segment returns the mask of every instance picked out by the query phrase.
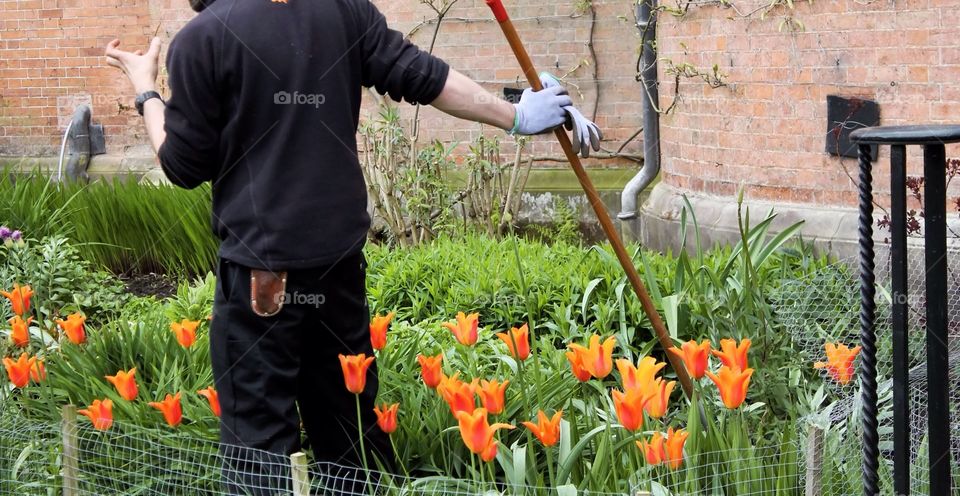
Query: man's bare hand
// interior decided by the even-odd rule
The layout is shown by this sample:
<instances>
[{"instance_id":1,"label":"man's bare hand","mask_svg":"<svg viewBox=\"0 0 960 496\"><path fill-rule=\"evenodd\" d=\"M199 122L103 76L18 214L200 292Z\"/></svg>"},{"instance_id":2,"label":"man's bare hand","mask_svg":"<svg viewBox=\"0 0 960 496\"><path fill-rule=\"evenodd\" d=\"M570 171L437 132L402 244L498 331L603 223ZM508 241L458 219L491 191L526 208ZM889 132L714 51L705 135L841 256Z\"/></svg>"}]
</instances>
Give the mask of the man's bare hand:
<instances>
[{"instance_id":1,"label":"man's bare hand","mask_svg":"<svg viewBox=\"0 0 960 496\"><path fill-rule=\"evenodd\" d=\"M105 53L108 64L121 70L128 76L137 94L147 91L155 91L158 72L158 65L161 43L159 37L154 37L146 53L141 50L130 52L119 49L120 39L113 39L106 47Z\"/></svg>"}]
</instances>

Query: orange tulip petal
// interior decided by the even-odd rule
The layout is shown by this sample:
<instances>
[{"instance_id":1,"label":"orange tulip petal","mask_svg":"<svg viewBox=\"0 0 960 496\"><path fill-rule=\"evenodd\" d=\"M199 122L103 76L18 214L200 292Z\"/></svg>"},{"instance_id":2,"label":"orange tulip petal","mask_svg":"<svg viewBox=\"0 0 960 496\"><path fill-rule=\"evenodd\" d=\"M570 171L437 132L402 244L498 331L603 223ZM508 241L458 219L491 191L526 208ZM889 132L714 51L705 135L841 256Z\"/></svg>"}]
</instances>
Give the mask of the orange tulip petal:
<instances>
[{"instance_id":1,"label":"orange tulip petal","mask_svg":"<svg viewBox=\"0 0 960 496\"><path fill-rule=\"evenodd\" d=\"M418 355L417 359L421 367L421 376L426 386L432 389L437 387L443 378L442 363L443 353L432 357L422 355Z\"/></svg>"},{"instance_id":2,"label":"orange tulip petal","mask_svg":"<svg viewBox=\"0 0 960 496\"><path fill-rule=\"evenodd\" d=\"M216 417L221 417L221 409L218 394L212 385L206 388L196 392L208 400L209 407Z\"/></svg>"},{"instance_id":3,"label":"orange tulip petal","mask_svg":"<svg viewBox=\"0 0 960 496\"><path fill-rule=\"evenodd\" d=\"M182 411L180 401L181 396L179 391L173 395L167 394L163 400L159 402L150 402L148 405L158 410L162 413L165 420L169 426L174 427L178 426L182 420Z\"/></svg>"},{"instance_id":4,"label":"orange tulip petal","mask_svg":"<svg viewBox=\"0 0 960 496\"><path fill-rule=\"evenodd\" d=\"M3 363L9 379L14 386L19 388L23 388L29 383L30 379L31 364L30 359L26 353L22 353L19 358L15 361L8 357L3 359Z\"/></svg>"}]
</instances>

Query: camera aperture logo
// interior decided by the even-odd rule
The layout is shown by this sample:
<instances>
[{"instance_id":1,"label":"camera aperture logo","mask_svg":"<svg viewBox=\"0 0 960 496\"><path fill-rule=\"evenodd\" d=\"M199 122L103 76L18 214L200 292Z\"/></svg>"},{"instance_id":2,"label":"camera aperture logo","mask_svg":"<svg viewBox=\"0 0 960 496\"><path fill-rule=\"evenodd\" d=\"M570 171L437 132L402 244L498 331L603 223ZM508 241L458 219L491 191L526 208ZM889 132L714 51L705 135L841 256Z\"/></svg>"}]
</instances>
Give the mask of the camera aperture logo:
<instances>
[{"instance_id":1,"label":"camera aperture logo","mask_svg":"<svg viewBox=\"0 0 960 496\"><path fill-rule=\"evenodd\" d=\"M325 95L321 93L302 93L295 91L291 93L286 91L280 91L274 94L274 104L281 105L310 105L316 108L325 103Z\"/></svg>"},{"instance_id":2,"label":"camera aperture logo","mask_svg":"<svg viewBox=\"0 0 960 496\"><path fill-rule=\"evenodd\" d=\"M274 298L274 303L285 305L306 305L318 308L325 304L326 298L324 294L320 293L301 293L294 291L293 293L285 292L276 294Z\"/></svg>"}]
</instances>

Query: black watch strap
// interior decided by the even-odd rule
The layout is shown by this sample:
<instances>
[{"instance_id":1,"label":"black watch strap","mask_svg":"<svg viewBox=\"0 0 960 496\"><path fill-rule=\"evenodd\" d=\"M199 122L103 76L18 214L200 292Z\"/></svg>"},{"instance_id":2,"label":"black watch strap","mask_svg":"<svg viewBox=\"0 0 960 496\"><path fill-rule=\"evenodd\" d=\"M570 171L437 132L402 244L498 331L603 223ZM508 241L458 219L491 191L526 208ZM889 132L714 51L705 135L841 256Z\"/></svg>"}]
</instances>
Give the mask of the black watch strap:
<instances>
[{"instance_id":1,"label":"black watch strap","mask_svg":"<svg viewBox=\"0 0 960 496\"><path fill-rule=\"evenodd\" d=\"M155 91L147 91L137 95L135 99L135 107L139 115L143 116L144 112L144 106L145 102L153 98L159 99L165 103L163 99L159 93Z\"/></svg>"}]
</instances>

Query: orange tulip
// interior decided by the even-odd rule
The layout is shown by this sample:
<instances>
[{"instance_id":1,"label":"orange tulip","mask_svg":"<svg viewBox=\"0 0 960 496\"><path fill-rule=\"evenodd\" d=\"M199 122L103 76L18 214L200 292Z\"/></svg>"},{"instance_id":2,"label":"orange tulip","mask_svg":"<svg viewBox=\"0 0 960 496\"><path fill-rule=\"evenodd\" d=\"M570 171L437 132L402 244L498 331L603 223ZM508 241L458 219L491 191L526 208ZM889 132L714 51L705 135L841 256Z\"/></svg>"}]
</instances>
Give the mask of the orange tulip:
<instances>
[{"instance_id":1,"label":"orange tulip","mask_svg":"<svg viewBox=\"0 0 960 496\"><path fill-rule=\"evenodd\" d=\"M29 317L24 321L21 316L17 315L7 321L11 324L11 334L10 334L12 345L19 347L26 347L29 343L29 326L33 319L32 317Z\"/></svg>"},{"instance_id":2,"label":"orange tulip","mask_svg":"<svg viewBox=\"0 0 960 496\"><path fill-rule=\"evenodd\" d=\"M629 360L623 359L617 359L616 364L617 368L621 376L621 381L625 391L634 390L645 390L654 379L656 373L667 365L665 362L658 362L655 358L647 356L641 359L638 366L634 366Z\"/></svg>"},{"instance_id":3,"label":"orange tulip","mask_svg":"<svg viewBox=\"0 0 960 496\"><path fill-rule=\"evenodd\" d=\"M676 431L671 427L668 430L665 445L666 458L664 460L673 471L679 468L683 461L683 448L686 440L689 435L683 428Z\"/></svg>"},{"instance_id":4,"label":"orange tulip","mask_svg":"<svg viewBox=\"0 0 960 496\"><path fill-rule=\"evenodd\" d=\"M526 360L530 355L530 349L528 325L525 323L519 328L512 327L509 333L505 332L496 334L506 345L511 356L520 360Z\"/></svg>"},{"instance_id":5,"label":"orange tulip","mask_svg":"<svg viewBox=\"0 0 960 496\"><path fill-rule=\"evenodd\" d=\"M30 302L30 298L34 293L29 285L21 286L15 283L13 289L9 291L0 291L0 295L5 296L10 302L12 310L14 314L22 317L29 312Z\"/></svg>"},{"instance_id":6,"label":"orange tulip","mask_svg":"<svg viewBox=\"0 0 960 496\"><path fill-rule=\"evenodd\" d=\"M374 350L381 350L386 346L387 332L390 323L395 314L396 313L391 311L385 316L376 315L371 321L369 326L371 343Z\"/></svg>"},{"instance_id":7,"label":"orange tulip","mask_svg":"<svg viewBox=\"0 0 960 496\"><path fill-rule=\"evenodd\" d=\"M6 369L9 380L18 388L23 388L29 383L31 366L30 359L26 353L22 353L16 362L9 357L3 358L3 363Z\"/></svg>"},{"instance_id":8,"label":"orange tulip","mask_svg":"<svg viewBox=\"0 0 960 496\"><path fill-rule=\"evenodd\" d=\"M709 340L704 340L699 344L693 339L682 344L680 348L672 347L667 350L683 361L688 372L691 377L697 380L701 379L705 374L708 364L708 360L711 350L711 344Z\"/></svg>"},{"instance_id":9,"label":"orange tulip","mask_svg":"<svg viewBox=\"0 0 960 496\"><path fill-rule=\"evenodd\" d=\"M826 369L830 376L838 383L842 385L848 384L854 378L854 362L861 349L860 345L850 349L845 344L825 343L825 350L827 357L827 362L816 362L813 368L820 369Z\"/></svg>"},{"instance_id":10,"label":"orange tulip","mask_svg":"<svg viewBox=\"0 0 960 496\"><path fill-rule=\"evenodd\" d=\"M474 453L480 455L484 461L492 461L496 454L496 441L494 437L496 431L502 428L509 429L516 428L512 425L503 423L488 424L486 408L477 408L470 412L462 411L456 413L462 439L467 447Z\"/></svg>"},{"instance_id":11,"label":"orange tulip","mask_svg":"<svg viewBox=\"0 0 960 496\"><path fill-rule=\"evenodd\" d=\"M676 382L672 381L667 382L660 377L648 383L642 393L646 397L645 410L651 418L660 418L664 416L667 410L671 394L675 386Z\"/></svg>"},{"instance_id":12,"label":"orange tulip","mask_svg":"<svg viewBox=\"0 0 960 496\"><path fill-rule=\"evenodd\" d=\"M180 400L181 396L180 392L178 392L174 395L167 394L163 400L159 402L150 402L148 405L162 412L163 416L169 426L174 427L178 426L182 420L182 412Z\"/></svg>"},{"instance_id":13,"label":"orange tulip","mask_svg":"<svg viewBox=\"0 0 960 496\"><path fill-rule=\"evenodd\" d=\"M196 340L196 332L200 322L183 319L180 323L174 322L170 324L171 331L173 332L178 343L184 348L188 348L194 344Z\"/></svg>"},{"instance_id":14,"label":"orange tulip","mask_svg":"<svg viewBox=\"0 0 960 496\"><path fill-rule=\"evenodd\" d=\"M472 345L476 343L478 339L478 313L473 313L466 315L462 312L458 312L456 318L456 322L446 322L442 324L445 328L449 329L460 343L464 345Z\"/></svg>"},{"instance_id":15,"label":"orange tulip","mask_svg":"<svg viewBox=\"0 0 960 496\"><path fill-rule=\"evenodd\" d=\"M739 370L746 370L748 367L748 351L751 345L751 339L742 339L738 345L734 339L721 339L720 343L722 351L713 350L712 353L719 358L724 365L732 369Z\"/></svg>"},{"instance_id":16,"label":"orange tulip","mask_svg":"<svg viewBox=\"0 0 960 496\"><path fill-rule=\"evenodd\" d=\"M432 357L422 355L418 355L417 359L421 367L421 376L426 386L432 389L437 387L444 377L442 366L443 354L441 353Z\"/></svg>"},{"instance_id":17,"label":"orange tulip","mask_svg":"<svg viewBox=\"0 0 960 496\"><path fill-rule=\"evenodd\" d=\"M36 357L32 357L29 359L30 367L30 379L34 382L39 383L46 379L47 374L45 367L44 360Z\"/></svg>"},{"instance_id":18,"label":"orange tulip","mask_svg":"<svg viewBox=\"0 0 960 496\"><path fill-rule=\"evenodd\" d=\"M85 409L76 410L78 413L87 416L92 422L94 428L98 430L104 431L109 429L113 423L112 410L113 402L109 399L100 400L96 399Z\"/></svg>"},{"instance_id":19,"label":"orange tulip","mask_svg":"<svg viewBox=\"0 0 960 496\"><path fill-rule=\"evenodd\" d=\"M119 395L126 401L132 401L138 396L138 387L135 378L136 368L134 367L127 371L120 370L113 376L105 376L108 381L114 385Z\"/></svg>"},{"instance_id":20,"label":"orange tulip","mask_svg":"<svg viewBox=\"0 0 960 496\"><path fill-rule=\"evenodd\" d=\"M448 404L455 418L458 412L472 412L476 407L474 396L477 388L477 383L476 379L469 384L458 379L459 371L450 377L444 377L437 387L437 391Z\"/></svg>"},{"instance_id":21,"label":"orange tulip","mask_svg":"<svg viewBox=\"0 0 960 496\"><path fill-rule=\"evenodd\" d=\"M509 383L509 379L500 384L497 380L488 381L482 380L478 389L477 387L477 393L485 409L491 414L498 414L503 412L505 404L505 391Z\"/></svg>"},{"instance_id":22,"label":"orange tulip","mask_svg":"<svg viewBox=\"0 0 960 496\"><path fill-rule=\"evenodd\" d=\"M367 357L362 353L358 355L352 355L346 356L339 353L339 358L341 365L347 390L354 394L360 394L365 388L367 370L374 360L374 357Z\"/></svg>"},{"instance_id":23,"label":"orange tulip","mask_svg":"<svg viewBox=\"0 0 960 496\"><path fill-rule=\"evenodd\" d=\"M67 320L56 320L57 323L72 343L78 345L83 344L86 340L84 325L86 317L79 313L74 313L67 316Z\"/></svg>"},{"instance_id":24,"label":"orange tulip","mask_svg":"<svg viewBox=\"0 0 960 496\"><path fill-rule=\"evenodd\" d=\"M612 390L612 396L616 413L621 425L625 428L631 431L635 431L641 428L644 420L643 415L644 409L647 399L640 390L630 390L625 393L618 390Z\"/></svg>"},{"instance_id":25,"label":"orange tulip","mask_svg":"<svg viewBox=\"0 0 960 496\"><path fill-rule=\"evenodd\" d=\"M498 449L498 441L493 441L488 445L480 455L481 460L485 462L489 462L495 459Z\"/></svg>"},{"instance_id":26,"label":"orange tulip","mask_svg":"<svg viewBox=\"0 0 960 496\"><path fill-rule=\"evenodd\" d=\"M210 408L212 412L215 416L220 417L221 415L221 409L217 392L212 385L207 387L207 388L197 391L198 394L206 398L208 402Z\"/></svg>"},{"instance_id":27,"label":"orange tulip","mask_svg":"<svg viewBox=\"0 0 960 496\"><path fill-rule=\"evenodd\" d=\"M397 429L397 416L399 405L399 403L395 403L391 405L384 404L381 406L375 406L374 411L377 417L377 423L381 430L389 435Z\"/></svg>"},{"instance_id":28,"label":"orange tulip","mask_svg":"<svg viewBox=\"0 0 960 496\"><path fill-rule=\"evenodd\" d=\"M664 461L667 456L664 444L665 439L662 433L656 431L651 437L649 441L642 439L636 442L636 444L644 454L648 465L658 465Z\"/></svg>"},{"instance_id":29,"label":"orange tulip","mask_svg":"<svg viewBox=\"0 0 960 496\"><path fill-rule=\"evenodd\" d=\"M583 358L580 352L573 350L569 350L565 354L571 366L571 370L574 376L581 382L587 382L591 377L591 373L583 366Z\"/></svg>"},{"instance_id":30,"label":"orange tulip","mask_svg":"<svg viewBox=\"0 0 960 496\"><path fill-rule=\"evenodd\" d=\"M716 384L723 403L728 409L736 409L745 401L751 375L753 374L754 370L749 368L745 370L733 369L725 365L722 366L717 374L707 371L706 375Z\"/></svg>"},{"instance_id":31,"label":"orange tulip","mask_svg":"<svg viewBox=\"0 0 960 496\"><path fill-rule=\"evenodd\" d=\"M537 413L538 419L537 423L526 421L522 423L525 426L539 439L544 446L549 447L553 446L558 442L560 434L560 426L562 411L558 411L550 418L541 410Z\"/></svg>"},{"instance_id":32,"label":"orange tulip","mask_svg":"<svg viewBox=\"0 0 960 496\"><path fill-rule=\"evenodd\" d=\"M605 378L613 369L612 351L616 341L615 337L611 336L604 341L601 346L599 335L594 334L590 338L588 348L575 343L570 344L569 348L580 355L583 366L594 378L601 379Z\"/></svg>"}]
</instances>

